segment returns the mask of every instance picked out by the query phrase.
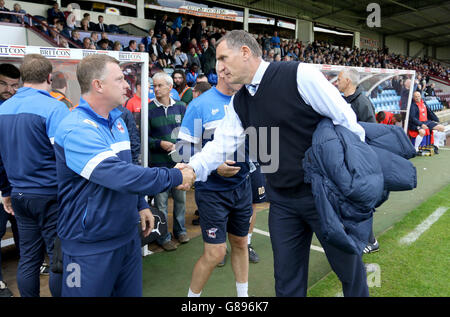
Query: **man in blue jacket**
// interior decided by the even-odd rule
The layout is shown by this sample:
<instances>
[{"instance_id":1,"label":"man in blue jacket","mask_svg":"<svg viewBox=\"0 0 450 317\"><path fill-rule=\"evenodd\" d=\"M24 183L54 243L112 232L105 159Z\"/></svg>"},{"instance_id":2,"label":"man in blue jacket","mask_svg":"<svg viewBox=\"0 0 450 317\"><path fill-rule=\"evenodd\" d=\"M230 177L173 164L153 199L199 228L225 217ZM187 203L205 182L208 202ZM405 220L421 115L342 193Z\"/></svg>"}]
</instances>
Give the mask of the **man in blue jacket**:
<instances>
[{"instance_id":1,"label":"man in blue jacket","mask_svg":"<svg viewBox=\"0 0 450 317\"><path fill-rule=\"evenodd\" d=\"M154 221L144 195L152 196L158 193L183 184L192 184L196 175L187 169L146 168L132 164L129 135L118 106L124 103L128 87L118 61L108 55L92 55L82 59L77 68L77 77L80 84L82 97L79 104L59 126L55 139L60 209L58 224L58 236L60 237L63 256L63 281L62 296L142 296L142 260L140 250L141 242L138 230L139 217L144 236L150 235Z\"/></svg>"},{"instance_id":2,"label":"man in blue jacket","mask_svg":"<svg viewBox=\"0 0 450 317\"><path fill-rule=\"evenodd\" d=\"M3 103L0 109L0 165L4 165L3 181L9 182L11 188L1 188L6 211L15 214L19 230L21 255L18 267L17 282L21 297L39 296L40 287L39 278L39 272L46 250L52 262L54 240L56 236L56 225L58 217L57 190L58 183L56 175L55 154L53 146L56 129L61 121L69 112L65 104L50 96L52 66L49 60L38 54L30 54L25 56L20 69L23 85L16 94ZM60 296L61 274L54 274L50 271L50 290L53 296Z\"/></svg>"}]
</instances>

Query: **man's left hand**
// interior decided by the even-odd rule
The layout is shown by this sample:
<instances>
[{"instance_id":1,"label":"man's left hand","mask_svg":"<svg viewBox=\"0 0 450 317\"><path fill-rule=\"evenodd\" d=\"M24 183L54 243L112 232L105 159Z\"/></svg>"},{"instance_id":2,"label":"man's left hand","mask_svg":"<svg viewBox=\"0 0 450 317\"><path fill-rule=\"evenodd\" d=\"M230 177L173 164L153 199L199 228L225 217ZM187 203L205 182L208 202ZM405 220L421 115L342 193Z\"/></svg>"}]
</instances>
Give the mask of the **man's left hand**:
<instances>
[{"instance_id":1,"label":"man's left hand","mask_svg":"<svg viewBox=\"0 0 450 317\"><path fill-rule=\"evenodd\" d=\"M154 217L150 209L147 208L140 211L139 212L141 221L141 225L143 233L144 238L148 236L152 231L154 227Z\"/></svg>"}]
</instances>

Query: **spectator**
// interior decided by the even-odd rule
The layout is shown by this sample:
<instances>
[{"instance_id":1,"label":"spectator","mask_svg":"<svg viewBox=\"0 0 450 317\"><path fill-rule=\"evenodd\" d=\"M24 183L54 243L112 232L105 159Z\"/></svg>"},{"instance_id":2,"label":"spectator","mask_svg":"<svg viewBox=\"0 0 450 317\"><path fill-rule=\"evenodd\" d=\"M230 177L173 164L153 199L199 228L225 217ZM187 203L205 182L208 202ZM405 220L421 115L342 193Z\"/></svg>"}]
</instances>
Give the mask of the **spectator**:
<instances>
[{"instance_id":1,"label":"spectator","mask_svg":"<svg viewBox=\"0 0 450 317\"><path fill-rule=\"evenodd\" d=\"M344 94L344 98L347 102L351 104L351 108L352 108L357 117L357 121L369 122L376 123L374 108L372 104L358 85L360 77L359 73L354 69L344 69L339 73L337 83L339 91Z\"/></svg>"},{"instance_id":2,"label":"spectator","mask_svg":"<svg viewBox=\"0 0 450 317\"><path fill-rule=\"evenodd\" d=\"M413 101L411 104L409 115L408 129L408 133L415 147L416 151L420 153L419 151L419 147L422 143L424 136L430 136L430 143L434 146L434 139L433 135L432 130L436 130L444 133L445 127L439 123L439 119L429 108L421 97L420 92L416 91L413 96Z\"/></svg>"},{"instance_id":3,"label":"spectator","mask_svg":"<svg viewBox=\"0 0 450 317\"><path fill-rule=\"evenodd\" d=\"M95 30L99 32L109 32L109 30L108 25L104 24L104 17L101 15L99 15L98 18L98 24L95 25Z\"/></svg>"},{"instance_id":4,"label":"spectator","mask_svg":"<svg viewBox=\"0 0 450 317\"><path fill-rule=\"evenodd\" d=\"M142 38L141 43L145 45L146 51L150 53L150 48L149 48L152 42L152 38L154 37L154 29L149 29L148 34L147 36Z\"/></svg>"},{"instance_id":5,"label":"spectator","mask_svg":"<svg viewBox=\"0 0 450 317\"><path fill-rule=\"evenodd\" d=\"M63 102L70 110L73 106L73 103L66 97L67 87L67 81L65 76L64 73L58 71L52 73L52 79L50 95L59 101Z\"/></svg>"},{"instance_id":6,"label":"spectator","mask_svg":"<svg viewBox=\"0 0 450 317\"><path fill-rule=\"evenodd\" d=\"M113 45L113 50L116 51L121 51L122 49L122 45L119 41L115 41Z\"/></svg>"},{"instance_id":7,"label":"spectator","mask_svg":"<svg viewBox=\"0 0 450 317\"><path fill-rule=\"evenodd\" d=\"M198 66L202 65L201 64L198 54L196 52L194 47L192 47L187 55L188 59L188 68L191 68L193 64L196 64Z\"/></svg>"},{"instance_id":8,"label":"spectator","mask_svg":"<svg viewBox=\"0 0 450 317\"><path fill-rule=\"evenodd\" d=\"M10 22L11 18L11 15L7 14L0 14L0 21L5 22ZM5 2L4 0L0 0L0 12L10 12L10 10L9 9L5 7Z\"/></svg>"},{"instance_id":9,"label":"spectator","mask_svg":"<svg viewBox=\"0 0 450 317\"><path fill-rule=\"evenodd\" d=\"M70 48L69 44L67 40L68 39L62 38L60 38L60 41L59 46L65 48Z\"/></svg>"},{"instance_id":10,"label":"spectator","mask_svg":"<svg viewBox=\"0 0 450 317\"><path fill-rule=\"evenodd\" d=\"M400 110L406 111L407 109L408 102L410 90L411 81L412 80L408 79L404 81L404 86L401 91L400 108ZM405 116L405 113L402 113L403 116ZM404 117L403 118L404 120Z\"/></svg>"},{"instance_id":11,"label":"spectator","mask_svg":"<svg viewBox=\"0 0 450 317\"><path fill-rule=\"evenodd\" d=\"M17 13L26 14L26 11L22 9L20 4L16 3L15 3L13 7L13 13ZM11 22L14 23L22 23L23 21L23 17L15 15L11 15ZM25 16L25 22L29 21L28 20Z\"/></svg>"},{"instance_id":12,"label":"spectator","mask_svg":"<svg viewBox=\"0 0 450 317\"><path fill-rule=\"evenodd\" d=\"M182 45L183 50L187 48L188 48L189 41L191 37L191 32L192 24L189 22L187 22L185 27L183 27L180 33L179 39Z\"/></svg>"},{"instance_id":13,"label":"spectator","mask_svg":"<svg viewBox=\"0 0 450 317\"><path fill-rule=\"evenodd\" d=\"M376 119L377 123L389 125L396 125L397 123L401 124L402 120L402 118L400 114L394 114L390 112L386 111L381 111L376 114Z\"/></svg>"},{"instance_id":14,"label":"spectator","mask_svg":"<svg viewBox=\"0 0 450 317\"><path fill-rule=\"evenodd\" d=\"M129 42L129 46L124 49L124 51L135 52L137 51L137 42L134 40L130 40Z\"/></svg>"},{"instance_id":15,"label":"spectator","mask_svg":"<svg viewBox=\"0 0 450 317\"><path fill-rule=\"evenodd\" d=\"M148 48L148 52L151 56L151 54L155 54L158 58L161 54L162 56L162 48L160 44L159 45L158 40L156 36L153 36L151 40L151 42Z\"/></svg>"},{"instance_id":16,"label":"spectator","mask_svg":"<svg viewBox=\"0 0 450 317\"><path fill-rule=\"evenodd\" d=\"M191 48L194 48L196 53L198 54L202 54L203 51L202 50L201 46L199 46L197 41L196 38L192 38L189 44L188 49L190 52Z\"/></svg>"},{"instance_id":17,"label":"spectator","mask_svg":"<svg viewBox=\"0 0 450 317\"><path fill-rule=\"evenodd\" d=\"M181 68L186 69L188 64L188 59L187 55L183 52L182 53L181 48L176 48L175 51L174 57L175 61L174 64L175 68Z\"/></svg>"},{"instance_id":18,"label":"spectator","mask_svg":"<svg viewBox=\"0 0 450 317\"><path fill-rule=\"evenodd\" d=\"M195 85L198 75L198 64L194 63L191 64L190 71L186 74L186 78L187 84L191 87L193 87Z\"/></svg>"},{"instance_id":19,"label":"spectator","mask_svg":"<svg viewBox=\"0 0 450 317\"><path fill-rule=\"evenodd\" d=\"M20 76L20 71L13 64L5 63L0 65L0 108L3 103L14 95L19 88ZM17 254L20 254L19 243L19 234L16 219L14 215L7 212L2 204L0 204L0 241L6 232L8 220L10 222ZM12 297L13 295L7 286L3 279L1 264L1 251L0 253L0 297Z\"/></svg>"},{"instance_id":20,"label":"spectator","mask_svg":"<svg viewBox=\"0 0 450 317\"><path fill-rule=\"evenodd\" d=\"M173 81L174 83L174 87L177 91L180 97L180 100L184 102L187 105L192 101L193 97L193 93L191 88L187 85L186 76L185 72L183 70L177 69L172 74Z\"/></svg>"},{"instance_id":21,"label":"spectator","mask_svg":"<svg viewBox=\"0 0 450 317\"><path fill-rule=\"evenodd\" d=\"M433 83L426 88L425 96L436 96L435 91L435 84Z\"/></svg>"},{"instance_id":22,"label":"spectator","mask_svg":"<svg viewBox=\"0 0 450 317\"><path fill-rule=\"evenodd\" d=\"M59 20L65 23L66 17L65 19L64 13L60 10L58 2L55 1L50 9L47 10L47 21L49 25L55 25L57 20Z\"/></svg>"},{"instance_id":23,"label":"spectator","mask_svg":"<svg viewBox=\"0 0 450 317\"><path fill-rule=\"evenodd\" d=\"M64 22L60 20L58 20L55 25L56 29L59 33L60 34L65 37L69 39L71 36L70 31L69 29L64 27Z\"/></svg>"},{"instance_id":24,"label":"spectator","mask_svg":"<svg viewBox=\"0 0 450 317\"><path fill-rule=\"evenodd\" d=\"M110 40L108 38L108 34L106 32L102 32L101 35L101 40L104 40L108 42L109 49L112 49L114 45L114 43Z\"/></svg>"},{"instance_id":25,"label":"spectator","mask_svg":"<svg viewBox=\"0 0 450 317\"><path fill-rule=\"evenodd\" d=\"M195 39L196 39L198 43L200 43L202 39L202 37L208 38L208 30L207 25L205 20L201 20L199 25L197 25L197 27L195 31Z\"/></svg>"},{"instance_id":26,"label":"spectator","mask_svg":"<svg viewBox=\"0 0 450 317\"><path fill-rule=\"evenodd\" d=\"M210 47L208 40L204 40L202 43L203 47L203 53L200 58L203 72L204 72L207 76L210 72L215 71L216 61L216 53L215 48L212 44Z\"/></svg>"},{"instance_id":27,"label":"spectator","mask_svg":"<svg viewBox=\"0 0 450 317\"><path fill-rule=\"evenodd\" d=\"M143 43L139 43L141 44L138 44L138 52L146 53L145 45Z\"/></svg>"},{"instance_id":28,"label":"spectator","mask_svg":"<svg viewBox=\"0 0 450 317\"><path fill-rule=\"evenodd\" d=\"M154 31L156 35L156 36L161 37L162 35L162 34L166 33L167 29L167 14L164 14L161 18L157 19L155 24Z\"/></svg>"},{"instance_id":29,"label":"spectator","mask_svg":"<svg viewBox=\"0 0 450 317\"><path fill-rule=\"evenodd\" d=\"M87 19L88 23L88 30L91 31L95 31L96 25L95 23L91 22L91 17L89 13L84 13L83 15L83 19Z\"/></svg>"},{"instance_id":30,"label":"spectator","mask_svg":"<svg viewBox=\"0 0 450 317\"><path fill-rule=\"evenodd\" d=\"M199 96L203 93L211 88L211 85L207 82L197 82L197 83L193 89L193 99L197 98Z\"/></svg>"},{"instance_id":31,"label":"spectator","mask_svg":"<svg viewBox=\"0 0 450 317\"><path fill-rule=\"evenodd\" d=\"M91 32L91 37L90 35L91 41L91 43L94 44L97 49L98 49L98 45L97 42L99 41L98 34L98 33L94 31L95 32Z\"/></svg>"},{"instance_id":32,"label":"spectator","mask_svg":"<svg viewBox=\"0 0 450 317\"><path fill-rule=\"evenodd\" d=\"M140 130L141 118L141 78L137 76L136 81L136 91L134 95L129 99L127 101L124 106L125 107L133 114L134 118L139 130ZM148 98L147 103L147 104L151 102L150 98L149 100Z\"/></svg>"},{"instance_id":33,"label":"spectator","mask_svg":"<svg viewBox=\"0 0 450 317\"><path fill-rule=\"evenodd\" d=\"M79 30L87 32L88 31L90 31L89 24L89 20L85 18L83 18L80 23L80 25Z\"/></svg>"},{"instance_id":34,"label":"spectator","mask_svg":"<svg viewBox=\"0 0 450 317\"><path fill-rule=\"evenodd\" d=\"M71 4L70 4L68 5L67 6L67 11L64 12L64 13L66 17L66 25L69 29L74 30L76 27L76 16L73 11Z\"/></svg>"},{"instance_id":35,"label":"spectator","mask_svg":"<svg viewBox=\"0 0 450 317\"><path fill-rule=\"evenodd\" d=\"M281 42L279 36L278 38L278 33L279 32L275 31L273 36L270 40L271 48L274 49L275 54L277 54L281 55L281 50L280 46Z\"/></svg>"},{"instance_id":36,"label":"spectator","mask_svg":"<svg viewBox=\"0 0 450 317\"><path fill-rule=\"evenodd\" d=\"M185 17L183 16L178 16L174 21L172 24L171 28L174 30L178 28L180 30L182 27L183 22L185 21Z\"/></svg>"},{"instance_id":37,"label":"spectator","mask_svg":"<svg viewBox=\"0 0 450 317\"><path fill-rule=\"evenodd\" d=\"M84 46L83 45L83 43L80 39L80 34L78 30L73 30L71 34L72 35L70 39L73 42L80 47ZM69 43L69 47L73 48L77 48L77 47Z\"/></svg>"},{"instance_id":38,"label":"spectator","mask_svg":"<svg viewBox=\"0 0 450 317\"><path fill-rule=\"evenodd\" d=\"M172 28L168 28L168 41L170 44L174 44L178 39L178 36Z\"/></svg>"},{"instance_id":39,"label":"spectator","mask_svg":"<svg viewBox=\"0 0 450 317\"><path fill-rule=\"evenodd\" d=\"M173 86L172 78L167 74L163 72L158 72L153 77L153 86L155 95L155 99L149 104L149 154L151 167L162 167L171 168L175 166L170 154L175 148L177 136L173 136L172 131L180 126L186 110L186 105L182 102L176 102L170 96L170 92ZM187 243L189 239L186 232L185 223L185 212L186 192L175 189L171 189L155 196L155 205L165 216L167 222L168 213L167 206L170 193L174 199L173 216L173 233L180 243ZM165 251L174 251L177 247L171 240L170 231L164 236L160 237L157 241Z\"/></svg>"},{"instance_id":40,"label":"spectator","mask_svg":"<svg viewBox=\"0 0 450 317\"><path fill-rule=\"evenodd\" d=\"M203 82L208 83L209 83L208 80L207 76L204 74L199 74L197 77L196 84Z\"/></svg>"},{"instance_id":41,"label":"spectator","mask_svg":"<svg viewBox=\"0 0 450 317\"><path fill-rule=\"evenodd\" d=\"M41 33L49 37L51 36L48 27L47 21L44 20L43 22L42 20L40 25L38 25L38 29L42 32Z\"/></svg>"},{"instance_id":42,"label":"spectator","mask_svg":"<svg viewBox=\"0 0 450 317\"><path fill-rule=\"evenodd\" d=\"M109 45L109 42L106 40L103 39L101 40L97 43L98 49L103 50L109 50L111 49Z\"/></svg>"},{"instance_id":43,"label":"spectator","mask_svg":"<svg viewBox=\"0 0 450 317\"><path fill-rule=\"evenodd\" d=\"M172 46L172 53L175 54L175 50L176 48L180 48L181 51L181 42L179 41L175 41Z\"/></svg>"},{"instance_id":44,"label":"spectator","mask_svg":"<svg viewBox=\"0 0 450 317\"><path fill-rule=\"evenodd\" d=\"M83 40L83 47L81 48L86 49L91 49L91 39L89 37L85 37Z\"/></svg>"},{"instance_id":45,"label":"spectator","mask_svg":"<svg viewBox=\"0 0 450 317\"><path fill-rule=\"evenodd\" d=\"M174 67L174 62L175 62L174 58L171 53L171 47L168 43L164 48L164 50L160 57L163 59L165 68L170 67Z\"/></svg>"}]
</instances>

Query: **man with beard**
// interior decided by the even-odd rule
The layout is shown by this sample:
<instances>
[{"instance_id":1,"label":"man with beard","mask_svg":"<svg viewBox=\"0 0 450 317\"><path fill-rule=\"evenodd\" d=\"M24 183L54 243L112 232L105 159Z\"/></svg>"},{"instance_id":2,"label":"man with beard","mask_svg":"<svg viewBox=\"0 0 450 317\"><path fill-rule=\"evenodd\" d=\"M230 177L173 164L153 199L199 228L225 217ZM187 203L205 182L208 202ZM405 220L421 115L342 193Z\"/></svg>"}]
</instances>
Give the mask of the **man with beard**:
<instances>
[{"instance_id":1,"label":"man with beard","mask_svg":"<svg viewBox=\"0 0 450 317\"><path fill-rule=\"evenodd\" d=\"M186 103L187 106L192 100L193 98L193 92L192 90L187 84L185 72L182 70L178 69L174 71L172 75L175 87L180 97L180 100Z\"/></svg>"},{"instance_id":2,"label":"man with beard","mask_svg":"<svg viewBox=\"0 0 450 317\"><path fill-rule=\"evenodd\" d=\"M0 65L0 106L5 101L14 95L19 87L20 72L18 68L11 64L6 63ZM16 219L12 214L6 212L2 204L0 204L0 239L5 235L7 222L9 220L11 224L12 232L13 230L14 241L18 254L19 252L19 237ZM3 279L1 268L1 252L0 254L0 297L12 297L13 295L7 286Z\"/></svg>"}]
</instances>

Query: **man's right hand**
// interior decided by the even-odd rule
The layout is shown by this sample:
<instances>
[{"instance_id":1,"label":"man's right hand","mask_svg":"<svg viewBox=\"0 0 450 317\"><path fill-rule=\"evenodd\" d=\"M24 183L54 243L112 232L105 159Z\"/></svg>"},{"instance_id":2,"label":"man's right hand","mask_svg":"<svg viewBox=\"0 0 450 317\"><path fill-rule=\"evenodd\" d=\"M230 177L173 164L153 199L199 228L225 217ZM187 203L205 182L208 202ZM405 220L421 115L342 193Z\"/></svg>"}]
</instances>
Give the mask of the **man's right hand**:
<instances>
[{"instance_id":1,"label":"man's right hand","mask_svg":"<svg viewBox=\"0 0 450 317\"><path fill-rule=\"evenodd\" d=\"M11 197L10 196L8 197L2 197L2 201L4 209L6 212L14 216L14 211L12 207Z\"/></svg>"},{"instance_id":2,"label":"man's right hand","mask_svg":"<svg viewBox=\"0 0 450 317\"><path fill-rule=\"evenodd\" d=\"M182 173L183 179L182 184L176 187L177 188L175 189L188 191L193 185L195 181L196 177L195 173L192 167L186 164L182 163L179 163L174 167L180 169L181 173Z\"/></svg>"}]
</instances>

